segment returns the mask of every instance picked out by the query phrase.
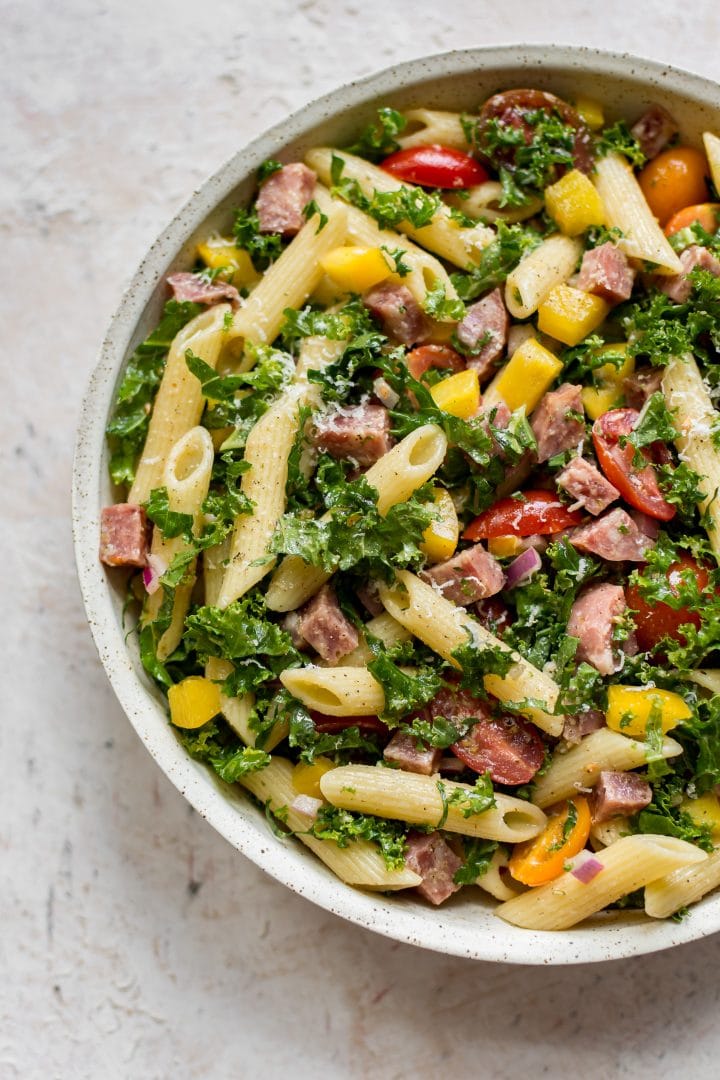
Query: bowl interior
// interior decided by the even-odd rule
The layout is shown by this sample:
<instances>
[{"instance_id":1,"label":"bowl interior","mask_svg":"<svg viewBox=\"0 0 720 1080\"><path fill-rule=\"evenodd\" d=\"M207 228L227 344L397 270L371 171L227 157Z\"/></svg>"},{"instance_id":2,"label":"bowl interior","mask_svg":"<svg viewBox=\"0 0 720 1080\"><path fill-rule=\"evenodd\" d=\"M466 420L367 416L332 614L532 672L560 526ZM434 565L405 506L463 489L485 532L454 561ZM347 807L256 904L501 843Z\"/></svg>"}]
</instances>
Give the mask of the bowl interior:
<instances>
[{"instance_id":1,"label":"bowl interior","mask_svg":"<svg viewBox=\"0 0 720 1080\"><path fill-rule=\"evenodd\" d=\"M122 621L124 594L120 575L106 574L97 559L100 508L114 500L107 469L104 428L127 357L155 325L166 296L165 275L192 265L196 243L211 230L228 228L234 208L247 202L253 190L255 171L264 159L297 160L310 145L345 145L371 117L375 106L389 104L400 109L422 106L456 110L470 109L497 89L529 85L571 98L581 93L603 101L608 119L637 116L651 101L664 105L677 117L685 141L698 143L703 130L720 131L720 87L696 76L628 56L560 46L509 46L449 53L405 63L341 89L305 107L237 153L201 187L153 245L136 274L109 329L83 405L76 451L73 496L73 522L78 569L88 618L101 659L120 702L150 753L185 797L232 844L277 879L324 908L388 936L444 952L486 960L544 964L596 961L663 949L720 930L720 896L705 899L684 922L654 922L631 912L598 917L566 933L535 933L508 926L492 914L492 904L479 889L464 890L440 909L431 909L408 894L389 898L356 890L342 884L298 842L281 843L270 833L264 817L239 791L222 784L211 772L188 757L168 724L163 699L143 671L133 636L126 644Z\"/></svg>"}]
</instances>

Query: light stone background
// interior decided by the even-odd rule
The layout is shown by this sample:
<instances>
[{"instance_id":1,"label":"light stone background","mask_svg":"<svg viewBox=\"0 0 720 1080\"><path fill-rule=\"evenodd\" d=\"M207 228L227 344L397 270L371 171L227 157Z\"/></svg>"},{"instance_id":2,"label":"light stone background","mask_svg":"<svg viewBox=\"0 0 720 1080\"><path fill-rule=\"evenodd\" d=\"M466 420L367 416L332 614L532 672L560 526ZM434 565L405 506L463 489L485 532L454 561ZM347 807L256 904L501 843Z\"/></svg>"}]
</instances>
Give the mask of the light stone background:
<instances>
[{"instance_id":1,"label":"light stone background","mask_svg":"<svg viewBox=\"0 0 720 1080\"><path fill-rule=\"evenodd\" d=\"M114 700L89 638L76 584L68 521L72 445L79 404L104 328L137 261L188 194L239 145L321 92L394 61L453 47L518 40L581 43L634 51L717 77L720 12L717 0L580 2L347 0L153 0L113 3L96 0L3 0L0 74L3 356L0 377L2 405L3 557L0 863L0 1080L15 1078L346 1078L579 1076L634 1078L719 1076L718 937L655 956L580 968L522 969L449 959L376 937L320 911L263 875L196 817L146 754Z\"/></svg>"}]
</instances>

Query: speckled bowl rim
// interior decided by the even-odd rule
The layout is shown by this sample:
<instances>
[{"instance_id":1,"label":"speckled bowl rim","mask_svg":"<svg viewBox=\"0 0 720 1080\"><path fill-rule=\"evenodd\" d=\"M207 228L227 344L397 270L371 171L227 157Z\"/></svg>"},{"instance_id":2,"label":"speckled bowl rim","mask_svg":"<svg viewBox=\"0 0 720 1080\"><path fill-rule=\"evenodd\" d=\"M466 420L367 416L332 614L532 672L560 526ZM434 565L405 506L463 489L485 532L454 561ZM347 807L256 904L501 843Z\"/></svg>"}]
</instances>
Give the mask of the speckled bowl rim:
<instances>
[{"instance_id":1,"label":"speckled bowl rim","mask_svg":"<svg viewBox=\"0 0 720 1080\"><path fill-rule=\"evenodd\" d=\"M119 375L148 305L159 297L163 275L214 208L266 158L276 156L282 147L331 115L380 97L391 102L401 87L483 71L523 68L538 74L581 74L635 82L658 94L676 94L698 106L720 111L720 87L708 80L661 63L591 48L537 44L513 45L455 51L408 61L354 82L303 107L240 150L193 194L189 201L157 239L134 276L109 327L82 406L74 463L72 520L77 566L88 621L102 662L119 701L142 741L166 775L198 812L237 849L280 882L325 909L366 928L395 939L448 954L489 961L528 964L568 964L616 959L665 949L706 936L720 929L720 896L710 898L695 907L691 917L677 924L622 916L619 920L602 918L561 934L521 931L502 922L482 903L449 904L436 910L410 899L387 898L344 886L297 842L280 843L271 835L261 812L218 782L186 754L166 721L161 700L139 668L120 623L118 596L96 556L100 508L108 499L104 429Z\"/></svg>"}]
</instances>

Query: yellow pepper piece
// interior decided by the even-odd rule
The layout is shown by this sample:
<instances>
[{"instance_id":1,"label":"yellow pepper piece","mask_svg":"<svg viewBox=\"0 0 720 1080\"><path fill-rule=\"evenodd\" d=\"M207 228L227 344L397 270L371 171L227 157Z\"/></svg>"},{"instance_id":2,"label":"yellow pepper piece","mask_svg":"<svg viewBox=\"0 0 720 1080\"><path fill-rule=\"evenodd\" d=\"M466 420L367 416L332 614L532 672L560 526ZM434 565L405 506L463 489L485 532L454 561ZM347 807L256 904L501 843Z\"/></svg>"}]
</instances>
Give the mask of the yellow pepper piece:
<instances>
[{"instance_id":1,"label":"yellow pepper piece","mask_svg":"<svg viewBox=\"0 0 720 1080\"><path fill-rule=\"evenodd\" d=\"M606 224L606 213L602 201L594 185L586 175L578 170L571 170L555 183L545 189L545 203L548 213L556 222L562 233L568 236L577 236L590 227Z\"/></svg>"},{"instance_id":2,"label":"yellow pepper piece","mask_svg":"<svg viewBox=\"0 0 720 1080\"><path fill-rule=\"evenodd\" d=\"M210 680L201 676L189 676L169 689L168 693L171 721L175 726L185 729L193 729L201 727L221 711L221 703L219 686Z\"/></svg>"},{"instance_id":3,"label":"yellow pepper piece","mask_svg":"<svg viewBox=\"0 0 720 1080\"><path fill-rule=\"evenodd\" d=\"M508 362L500 371L486 390L484 396L484 403L489 407L502 399L511 411L524 406L528 415L535 408L544 394L562 370L563 366L562 362L534 338L530 338L521 344Z\"/></svg>"},{"instance_id":4,"label":"yellow pepper piece","mask_svg":"<svg viewBox=\"0 0 720 1080\"><path fill-rule=\"evenodd\" d=\"M320 264L327 275L348 292L363 292L391 275L391 270L380 248L348 247L337 247L321 258Z\"/></svg>"},{"instance_id":5,"label":"yellow pepper piece","mask_svg":"<svg viewBox=\"0 0 720 1080\"><path fill-rule=\"evenodd\" d=\"M311 764L301 762L294 766L292 778L293 787L297 793L319 799L323 798L320 787L320 780L325 773L335 768L334 761L319 755Z\"/></svg>"},{"instance_id":6,"label":"yellow pepper piece","mask_svg":"<svg viewBox=\"0 0 720 1080\"><path fill-rule=\"evenodd\" d=\"M714 792L709 792L697 798L686 798L682 801L680 809L688 814L697 825L709 827L714 837L720 836L720 802Z\"/></svg>"},{"instance_id":7,"label":"yellow pepper piece","mask_svg":"<svg viewBox=\"0 0 720 1080\"><path fill-rule=\"evenodd\" d=\"M613 730L629 736L645 738L649 718L659 710L659 721L663 735L683 720L690 718L693 714L685 701L676 693L652 687L637 687L618 685L613 685L608 688L608 708L606 714L607 725Z\"/></svg>"},{"instance_id":8,"label":"yellow pepper piece","mask_svg":"<svg viewBox=\"0 0 720 1080\"><path fill-rule=\"evenodd\" d=\"M435 402L440 409L462 419L467 420L477 412L480 402L480 391L477 371L469 368L449 377L434 385L431 389L431 394Z\"/></svg>"},{"instance_id":9,"label":"yellow pepper piece","mask_svg":"<svg viewBox=\"0 0 720 1080\"><path fill-rule=\"evenodd\" d=\"M603 299L567 285L562 284L554 287L538 309L538 323L539 329L569 346L577 345L603 322L610 307Z\"/></svg>"},{"instance_id":10,"label":"yellow pepper piece","mask_svg":"<svg viewBox=\"0 0 720 1080\"><path fill-rule=\"evenodd\" d=\"M252 283L258 280L260 276L255 269L248 252L239 248L229 239L222 237L212 237L197 246L198 255L208 268L217 270L226 268L232 273L228 275L228 280L238 288Z\"/></svg>"},{"instance_id":11,"label":"yellow pepper piece","mask_svg":"<svg viewBox=\"0 0 720 1080\"><path fill-rule=\"evenodd\" d=\"M423 540L419 547L431 563L442 562L452 557L457 546L459 535L459 523L453 500L446 488L436 488L433 493L435 512L439 514L438 520L434 520L423 533Z\"/></svg>"},{"instance_id":12,"label":"yellow pepper piece","mask_svg":"<svg viewBox=\"0 0 720 1080\"><path fill-rule=\"evenodd\" d=\"M511 535L492 537L487 540L488 552L497 558L502 558L513 557L522 553L524 549L522 539Z\"/></svg>"},{"instance_id":13,"label":"yellow pepper piece","mask_svg":"<svg viewBox=\"0 0 720 1080\"><path fill-rule=\"evenodd\" d=\"M606 344L597 350L595 355L622 353L626 357L620 368L610 363L603 365L595 370L593 374L594 385L582 388L583 405L588 416L593 421L620 403L623 395L622 383L625 378L633 374L635 367L635 357L627 355L628 343Z\"/></svg>"},{"instance_id":14,"label":"yellow pepper piece","mask_svg":"<svg viewBox=\"0 0 720 1080\"><path fill-rule=\"evenodd\" d=\"M604 113L602 105L593 99L582 96L578 96L575 103L575 107L581 118L591 130L597 130L603 127L605 122Z\"/></svg>"}]
</instances>

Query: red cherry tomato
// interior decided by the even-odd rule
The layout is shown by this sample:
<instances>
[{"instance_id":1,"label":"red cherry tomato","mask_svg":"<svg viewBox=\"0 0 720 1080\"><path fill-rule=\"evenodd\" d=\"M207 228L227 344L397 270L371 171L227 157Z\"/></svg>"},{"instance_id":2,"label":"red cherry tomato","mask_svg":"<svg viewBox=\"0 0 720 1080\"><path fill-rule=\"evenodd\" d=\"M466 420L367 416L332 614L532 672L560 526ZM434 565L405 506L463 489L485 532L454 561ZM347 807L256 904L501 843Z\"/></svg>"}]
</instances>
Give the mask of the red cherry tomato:
<instances>
[{"instance_id":1,"label":"red cherry tomato","mask_svg":"<svg viewBox=\"0 0 720 1080\"><path fill-rule=\"evenodd\" d=\"M524 492L524 501L509 497L500 500L473 520L463 533L463 538L473 541L508 535L519 537L534 535L549 535L579 524L582 516L578 511L572 511L562 504L554 493L542 490Z\"/></svg>"},{"instance_id":2,"label":"red cherry tomato","mask_svg":"<svg viewBox=\"0 0 720 1080\"><path fill-rule=\"evenodd\" d=\"M392 154L381 163L381 167L399 180L428 187L447 189L460 189L484 183L488 178L488 173L473 157L456 149L435 144L404 149Z\"/></svg>"},{"instance_id":3,"label":"red cherry tomato","mask_svg":"<svg viewBox=\"0 0 720 1080\"><path fill-rule=\"evenodd\" d=\"M478 773L489 772L493 780L502 784L515 785L529 783L544 761L544 744L539 734L532 724L518 718L506 716L483 720L473 725L464 737L450 747L452 752L471 769Z\"/></svg>"},{"instance_id":4,"label":"red cherry tomato","mask_svg":"<svg viewBox=\"0 0 720 1080\"><path fill-rule=\"evenodd\" d=\"M504 165L512 170L517 166L519 152L523 145L529 145L532 141L535 129L527 116L544 112L559 115L562 121L576 130L573 149L574 167L587 174L592 171L594 157L591 133L577 111L565 101L547 92L531 89L522 88L499 93L488 99L483 106L478 127L478 144L482 150L486 145L487 133L493 123L503 128L522 132L523 141L508 141L508 145L485 151L495 165ZM558 178L566 171L565 167L556 165L554 169L554 179Z\"/></svg>"},{"instance_id":5,"label":"red cherry tomato","mask_svg":"<svg viewBox=\"0 0 720 1080\"><path fill-rule=\"evenodd\" d=\"M627 605L633 610L638 644L642 651L652 650L662 638L668 636L682 644L685 640L684 636L679 630L680 626L690 623L699 629L701 622L700 615L685 608L677 610L662 602L649 603L644 599L638 586L633 584L626 588ZM684 555L668 568L667 575L671 592L675 595L679 595L683 576L689 571L695 576L699 590L703 591L707 587L709 578L708 571L689 555Z\"/></svg>"},{"instance_id":6,"label":"red cherry tomato","mask_svg":"<svg viewBox=\"0 0 720 1080\"><path fill-rule=\"evenodd\" d=\"M650 451L647 447L639 451L648 464L638 470L632 463L637 450L630 444L620 445L619 440L633 432L640 414L635 409L622 408L609 411L600 416L593 426L593 441L597 458L606 477L618 490L627 503L651 517L667 522L675 516L676 509L666 501L660 490Z\"/></svg>"},{"instance_id":7,"label":"red cherry tomato","mask_svg":"<svg viewBox=\"0 0 720 1080\"><path fill-rule=\"evenodd\" d=\"M389 735L389 729L377 716L332 716L311 710L310 713L316 730L321 733L335 734L351 727L358 727L361 732L383 735Z\"/></svg>"},{"instance_id":8,"label":"red cherry tomato","mask_svg":"<svg viewBox=\"0 0 720 1080\"><path fill-rule=\"evenodd\" d=\"M450 369L457 373L465 368L465 363L462 357L450 346L438 344L430 344L414 348L407 354L406 361L410 375L418 381L429 368L444 369Z\"/></svg>"}]
</instances>

